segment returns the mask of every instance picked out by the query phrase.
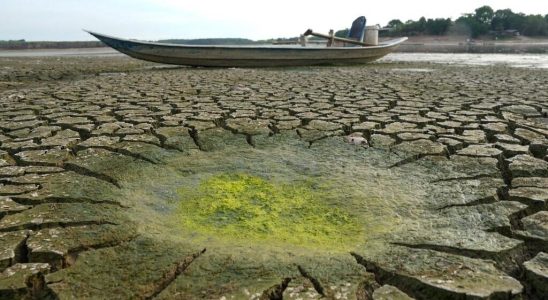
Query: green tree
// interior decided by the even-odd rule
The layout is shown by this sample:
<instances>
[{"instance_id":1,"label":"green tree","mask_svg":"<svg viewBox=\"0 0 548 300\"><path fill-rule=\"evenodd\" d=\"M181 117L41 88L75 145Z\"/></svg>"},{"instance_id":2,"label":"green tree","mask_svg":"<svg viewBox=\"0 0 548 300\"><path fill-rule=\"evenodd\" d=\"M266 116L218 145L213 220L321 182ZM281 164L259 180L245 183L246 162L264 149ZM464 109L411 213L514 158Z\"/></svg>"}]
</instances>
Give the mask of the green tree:
<instances>
[{"instance_id":1,"label":"green tree","mask_svg":"<svg viewBox=\"0 0 548 300\"><path fill-rule=\"evenodd\" d=\"M505 9L501 10L497 10L494 14L491 23L491 29L499 31L507 29L511 29L510 24L511 20L515 14L509 9Z\"/></svg>"},{"instance_id":2,"label":"green tree","mask_svg":"<svg viewBox=\"0 0 548 300\"><path fill-rule=\"evenodd\" d=\"M348 37L349 29L347 28L345 29L336 31L335 34L336 38L337 37L345 38Z\"/></svg>"},{"instance_id":3,"label":"green tree","mask_svg":"<svg viewBox=\"0 0 548 300\"><path fill-rule=\"evenodd\" d=\"M493 9L489 6L484 6L477 8L475 11L475 15L474 15L477 21L483 24L489 25L490 27L494 14L494 13Z\"/></svg>"},{"instance_id":4,"label":"green tree","mask_svg":"<svg viewBox=\"0 0 548 300\"><path fill-rule=\"evenodd\" d=\"M540 15L528 15L525 19L525 20L522 30L521 28L521 32L525 35L533 36L544 35L548 34L548 25L545 19Z\"/></svg>"},{"instance_id":5,"label":"green tree","mask_svg":"<svg viewBox=\"0 0 548 300\"><path fill-rule=\"evenodd\" d=\"M451 24L451 19L446 19L439 18L435 19L428 19L426 23L426 33L433 35L444 35L448 30Z\"/></svg>"},{"instance_id":6,"label":"green tree","mask_svg":"<svg viewBox=\"0 0 548 300\"><path fill-rule=\"evenodd\" d=\"M426 24L427 22L425 18L426 17L421 17L418 22L418 26L417 31L421 33L425 32L426 28Z\"/></svg>"},{"instance_id":7,"label":"green tree","mask_svg":"<svg viewBox=\"0 0 548 300\"><path fill-rule=\"evenodd\" d=\"M466 14L455 21L461 27L468 28L466 29L470 32L470 36L475 38L479 36L488 32L489 27L486 23L482 23L476 18L474 14Z\"/></svg>"},{"instance_id":8,"label":"green tree","mask_svg":"<svg viewBox=\"0 0 548 300\"><path fill-rule=\"evenodd\" d=\"M397 28L402 26L403 24L404 26L404 23L398 19L394 19L389 22L388 21L387 27L393 28Z\"/></svg>"}]
</instances>

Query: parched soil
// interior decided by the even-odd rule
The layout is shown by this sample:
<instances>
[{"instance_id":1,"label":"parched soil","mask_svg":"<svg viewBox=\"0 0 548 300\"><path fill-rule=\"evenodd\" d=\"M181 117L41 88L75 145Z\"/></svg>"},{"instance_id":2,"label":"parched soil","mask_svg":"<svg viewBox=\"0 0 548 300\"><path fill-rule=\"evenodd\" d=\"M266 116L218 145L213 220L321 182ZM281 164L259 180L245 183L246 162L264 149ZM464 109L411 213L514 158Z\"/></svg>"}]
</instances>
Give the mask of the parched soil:
<instances>
[{"instance_id":1,"label":"parched soil","mask_svg":"<svg viewBox=\"0 0 548 300\"><path fill-rule=\"evenodd\" d=\"M149 64L123 57L0 58L0 299L397 299L543 299L548 292L548 73L542 70L502 67L468 67L418 63L379 63L362 66L255 69L184 68Z\"/></svg>"}]
</instances>

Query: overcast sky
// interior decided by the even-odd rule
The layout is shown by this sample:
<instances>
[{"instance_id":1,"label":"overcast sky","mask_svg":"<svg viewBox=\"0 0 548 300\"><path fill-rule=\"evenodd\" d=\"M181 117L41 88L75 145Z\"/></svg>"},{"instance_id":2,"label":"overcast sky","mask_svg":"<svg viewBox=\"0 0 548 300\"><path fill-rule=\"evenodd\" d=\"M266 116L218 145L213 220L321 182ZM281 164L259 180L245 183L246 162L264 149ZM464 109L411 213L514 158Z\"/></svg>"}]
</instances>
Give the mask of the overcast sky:
<instances>
[{"instance_id":1,"label":"overcast sky","mask_svg":"<svg viewBox=\"0 0 548 300\"><path fill-rule=\"evenodd\" d=\"M167 38L195 38L238 37L256 39L297 36L309 28L319 32L347 28L356 17L365 14L368 24L385 24L392 19L415 20L423 16L430 18L442 17L456 19L462 14L470 12L482 5L490 5L494 10L509 8L516 12L522 12L528 14L548 14L548 0L457 0L453 1L393 0L380 1L376 0L347 0L329 1L305 0L126 0L0 0L0 40L15 39L38 40L94 40L80 29L85 29L122 37L152 40Z\"/></svg>"}]
</instances>

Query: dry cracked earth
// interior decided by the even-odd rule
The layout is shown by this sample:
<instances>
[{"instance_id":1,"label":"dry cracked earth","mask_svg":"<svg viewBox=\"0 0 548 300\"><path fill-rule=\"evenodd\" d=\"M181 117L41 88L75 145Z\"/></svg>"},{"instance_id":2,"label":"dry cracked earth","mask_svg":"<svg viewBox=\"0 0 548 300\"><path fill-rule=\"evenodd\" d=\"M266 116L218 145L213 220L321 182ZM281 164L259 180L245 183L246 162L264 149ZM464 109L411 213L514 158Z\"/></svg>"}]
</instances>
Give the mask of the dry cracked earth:
<instances>
[{"instance_id":1,"label":"dry cracked earth","mask_svg":"<svg viewBox=\"0 0 548 300\"><path fill-rule=\"evenodd\" d=\"M380 63L357 67L322 67L279 69L203 69L165 67L119 57L87 58L50 58L0 59L0 299L319 299L546 299L548 288L548 79L547 71L501 67L466 67L426 64Z\"/></svg>"}]
</instances>

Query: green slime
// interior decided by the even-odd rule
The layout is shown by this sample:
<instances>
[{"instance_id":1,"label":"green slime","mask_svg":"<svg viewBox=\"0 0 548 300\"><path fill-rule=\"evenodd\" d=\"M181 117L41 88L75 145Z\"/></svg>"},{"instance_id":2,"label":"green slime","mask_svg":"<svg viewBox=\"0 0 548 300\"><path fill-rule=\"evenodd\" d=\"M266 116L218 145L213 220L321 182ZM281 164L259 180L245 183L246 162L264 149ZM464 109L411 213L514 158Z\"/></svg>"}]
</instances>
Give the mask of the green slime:
<instances>
[{"instance_id":1,"label":"green slime","mask_svg":"<svg viewBox=\"0 0 548 300\"><path fill-rule=\"evenodd\" d=\"M205 179L195 188L182 188L177 191L181 199L180 208L181 221L186 230L224 239L234 239L254 241L267 241L315 248L321 245L321 248L341 249L350 248L360 242L363 227L355 216L341 209L329 204L326 198L327 192L312 181L305 181L289 183L280 183L270 182L262 178L245 174L219 174Z\"/></svg>"}]
</instances>

